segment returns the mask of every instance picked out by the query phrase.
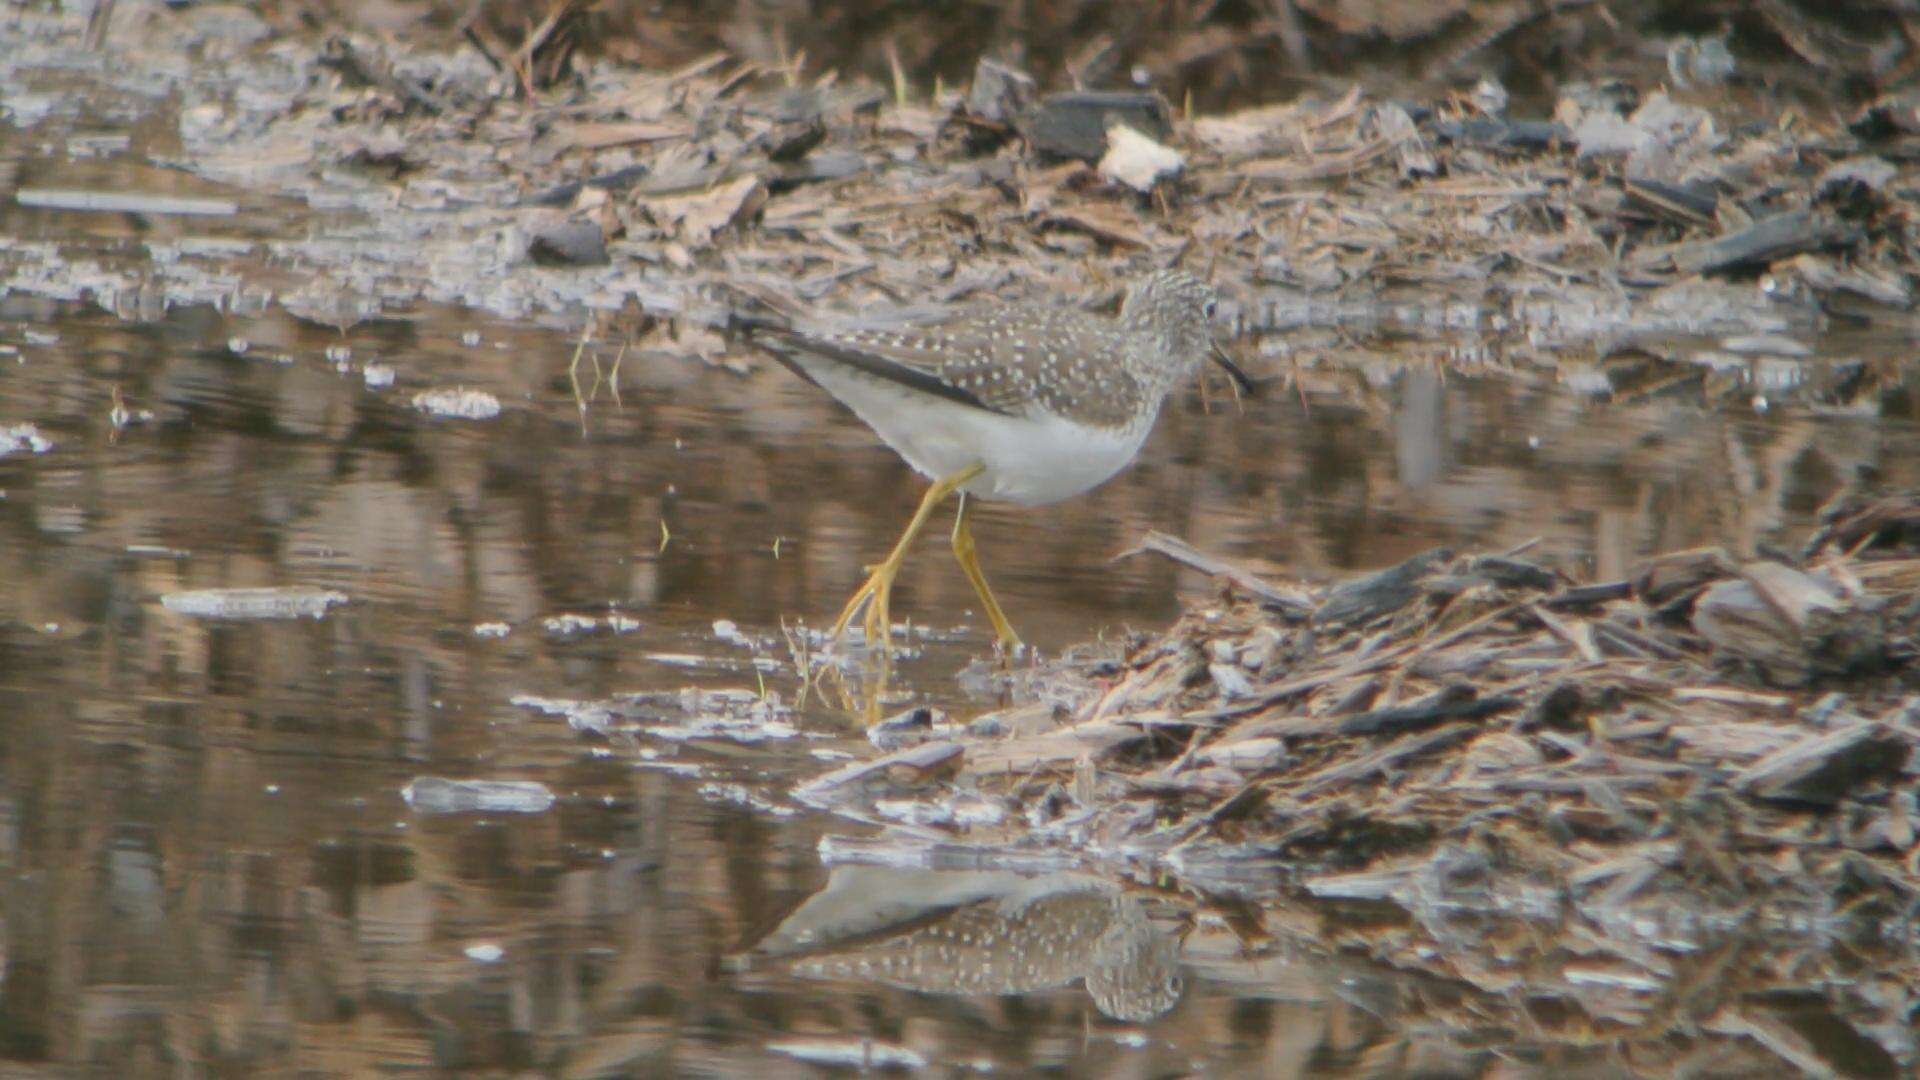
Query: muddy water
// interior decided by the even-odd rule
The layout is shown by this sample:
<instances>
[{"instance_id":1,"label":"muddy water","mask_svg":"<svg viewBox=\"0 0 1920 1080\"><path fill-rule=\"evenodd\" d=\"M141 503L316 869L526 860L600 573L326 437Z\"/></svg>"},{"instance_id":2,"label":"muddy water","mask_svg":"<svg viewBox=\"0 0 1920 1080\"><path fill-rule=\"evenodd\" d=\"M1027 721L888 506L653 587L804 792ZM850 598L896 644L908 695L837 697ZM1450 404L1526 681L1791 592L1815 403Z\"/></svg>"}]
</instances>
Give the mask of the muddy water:
<instances>
[{"instance_id":1,"label":"muddy water","mask_svg":"<svg viewBox=\"0 0 1920 1080\"><path fill-rule=\"evenodd\" d=\"M824 624L913 508L920 484L845 414L778 370L711 368L660 343L625 356L610 342L573 365L574 331L429 309L340 331L248 300L240 287L226 310L135 295L102 307L18 293L0 297L0 429L35 425L0 462L0 825L5 947L0 1056L13 1065L126 1073L543 1069L575 1074L805 1074L810 1062L1111 1073L1347 1074L1430 1020L1419 989L1301 945L1249 960L1220 918L1188 926L1169 970L1167 918L1092 882L906 872L830 905L820 841L861 830L794 810L783 783L843 758L859 733L817 695L801 708L782 627ZM1657 549L1798 543L1827 496L1861 477L1911 484L1920 452L1910 376L1839 404L1763 383L1731 396L1680 390L1615 402L1581 377L1441 374L1446 343L1403 343L1236 406L1216 387L1174 401L1137 467L1095 494L1047 511L984 510L976 526L984 560L1016 625L1044 652L1166 621L1210 584L1153 558L1110 559L1151 527L1274 574L1319 578L1391 563L1435 544L1536 549L1600 578ZM966 717L997 705L958 677L987 647L965 582L932 540L900 585L894 611L935 632L899 668L904 695ZM5 208L0 236L137 261L153 230L236 243L235 281L271 279L244 242L286 220L209 223ZM627 693L651 716L726 707L770 722L685 737L595 724L554 705ZM346 598L317 619L204 618L176 601L191 589L322 589ZM794 937L802 910L849 942L901 921L923 933L882 957L850 945L798 965L741 950ZM933 915L985 897L1020 924L965 931L1025 946L960 956ZM501 405L489 419L434 417L413 404L427 390L480 390ZM465 813L440 813L441 780L519 782ZM1901 342L1830 338L1815 351L1888 364ZM93 165L32 180L126 184L129 176ZM1065 957L1016 987L1007 969L1036 952Z\"/></svg>"}]
</instances>

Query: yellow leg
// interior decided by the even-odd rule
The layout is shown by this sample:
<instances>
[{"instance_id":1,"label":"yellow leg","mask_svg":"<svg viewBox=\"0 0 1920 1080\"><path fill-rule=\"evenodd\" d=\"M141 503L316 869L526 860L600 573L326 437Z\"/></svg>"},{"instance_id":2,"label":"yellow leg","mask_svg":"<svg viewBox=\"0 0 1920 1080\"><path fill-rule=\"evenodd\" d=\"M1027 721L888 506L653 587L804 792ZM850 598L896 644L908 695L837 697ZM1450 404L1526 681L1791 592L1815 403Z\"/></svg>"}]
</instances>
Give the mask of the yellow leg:
<instances>
[{"instance_id":1,"label":"yellow leg","mask_svg":"<svg viewBox=\"0 0 1920 1080\"><path fill-rule=\"evenodd\" d=\"M964 491L960 498L952 535L952 549L957 560L980 600L982 605L996 632L998 645L1004 649L1011 650L1019 647L1020 641L994 596L978 563L975 545L968 519L968 501Z\"/></svg>"},{"instance_id":2,"label":"yellow leg","mask_svg":"<svg viewBox=\"0 0 1920 1080\"><path fill-rule=\"evenodd\" d=\"M854 616L864 606L866 610L864 625L869 646L877 644L883 651L889 647L890 633L889 603L891 587L909 548L939 503L983 471L984 466L977 463L932 484L926 493L912 519L888 556L873 568L868 580L849 600L832 629L831 636L836 639L842 635Z\"/></svg>"}]
</instances>

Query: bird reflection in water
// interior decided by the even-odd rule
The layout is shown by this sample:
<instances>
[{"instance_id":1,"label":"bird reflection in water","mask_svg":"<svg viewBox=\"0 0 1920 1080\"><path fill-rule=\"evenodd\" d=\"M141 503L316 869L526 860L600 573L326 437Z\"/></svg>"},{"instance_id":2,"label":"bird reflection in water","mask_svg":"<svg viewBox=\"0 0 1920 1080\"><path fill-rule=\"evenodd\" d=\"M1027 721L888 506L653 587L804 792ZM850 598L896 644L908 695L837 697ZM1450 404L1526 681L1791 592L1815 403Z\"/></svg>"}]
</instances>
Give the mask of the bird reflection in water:
<instances>
[{"instance_id":1,"label":"bird reflection in water","mask_svg":"<svg viewBox=\"0 0 1920 1080\"><path fill-rule=\"evenodd\" d=\"M1173 1009L1184 991L1176 938L1153 925L1141 903L1110 882L1067 872L1029 878L1006 872L949 872L870 867L842 867L834 870L826 888L805 902L735 964L747 968L771 959L785 962L800 977L833 980L865 980L926 993L1008 995L1055 989L1082 980L1097 1009L1108 1018L1133 1023L1149 1021Z\"/></svg>"}]
</instances>

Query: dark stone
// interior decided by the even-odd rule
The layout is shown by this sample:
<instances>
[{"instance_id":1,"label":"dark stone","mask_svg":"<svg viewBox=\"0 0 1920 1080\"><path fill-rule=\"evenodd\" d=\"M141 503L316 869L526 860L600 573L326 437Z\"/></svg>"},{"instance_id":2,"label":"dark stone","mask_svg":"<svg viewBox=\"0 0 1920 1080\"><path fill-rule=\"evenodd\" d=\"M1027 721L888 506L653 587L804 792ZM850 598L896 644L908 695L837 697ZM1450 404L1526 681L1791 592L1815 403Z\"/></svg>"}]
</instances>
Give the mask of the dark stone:
<instances>
[{"instance_id":1,"label":"dark stone","mask_svg":"<svg viewBox=\"0 0 1920 1080\"><path fill-rule=\"evenodd\" d=\"M1032 152L1038 156L1098 161L1106 151L1106 130L1111 123L1123 123L1158 141L1165 141L1172 133L1170 110L1164 98L1153 92L1072 92L1049 95L1023 117L1018 125Z\"/></svg>"}]
</instances>

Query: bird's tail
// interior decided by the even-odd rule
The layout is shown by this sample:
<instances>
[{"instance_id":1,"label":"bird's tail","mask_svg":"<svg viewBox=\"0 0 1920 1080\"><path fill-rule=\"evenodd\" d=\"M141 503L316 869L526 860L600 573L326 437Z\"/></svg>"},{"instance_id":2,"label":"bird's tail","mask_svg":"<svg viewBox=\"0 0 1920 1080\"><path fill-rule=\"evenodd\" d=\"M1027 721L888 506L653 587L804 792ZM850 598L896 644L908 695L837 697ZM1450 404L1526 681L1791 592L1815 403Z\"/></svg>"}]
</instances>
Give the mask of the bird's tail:
<instances>
[{"instance_id":1,"label":"bird's tail","mask_svg":"<svg viewBox=\"0 0 1920 1080\"><path fill-rule=\"evenodd\" d=\"M750 340L757 334L792 332L800 313L793 309L791 300L748 285L721 281L719 287L727 299L725 333L739 335Z\"/></svg>"}]
</instances>

